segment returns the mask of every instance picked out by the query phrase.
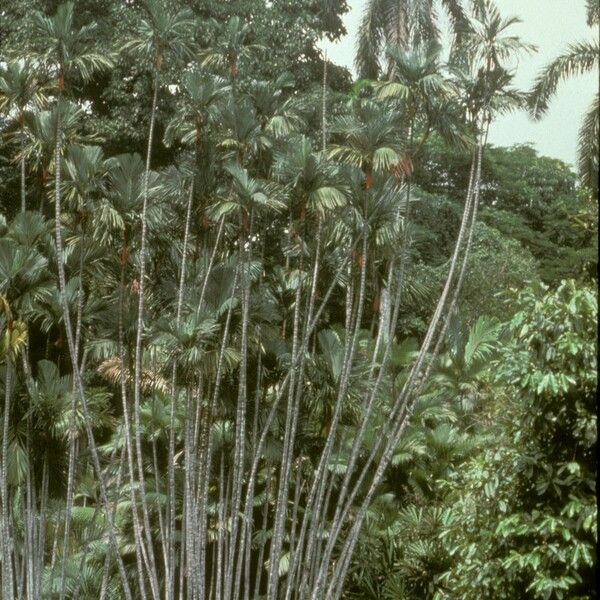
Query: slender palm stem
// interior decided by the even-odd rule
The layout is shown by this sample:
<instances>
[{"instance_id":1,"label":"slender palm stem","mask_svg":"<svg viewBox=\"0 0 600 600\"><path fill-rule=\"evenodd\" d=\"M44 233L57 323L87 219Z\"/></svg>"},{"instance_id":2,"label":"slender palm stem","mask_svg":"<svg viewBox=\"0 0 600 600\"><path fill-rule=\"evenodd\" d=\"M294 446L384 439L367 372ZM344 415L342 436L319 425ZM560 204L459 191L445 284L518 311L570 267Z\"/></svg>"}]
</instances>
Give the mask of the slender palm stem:
<instances>
[{"instance_id":1,"label":"slender palm stem","mask_svg":"<svg viewBox=\"0 0 600 600\"><path fill-rule=\"evenodd\" d=\"M156 68L153 83L153 92L143 186L143 199L141 219L140 263L138 287L138 312L135 351L134 374L134 435L140 493L140 497L146 540L146 552L148 556L150 571L149 575L152 594L154 600L159 600L160 596L155 562L148 507L146 498L145 483L141 438L140 406L141 392L142 348L142 339L144 327L144 308L146 269L147 219L149 196L149 184L153 137L155 127L159 84L159 74Z\"/></svg>"},{"instance_id":2,"label":"slender palm stem","mask_svg":"<svg viewBox=\"0 0 600 600\"><path fill-rule=\"evenodd\" d=\"M9 356L7 356L5 367L5 380L4 385L5 389L3 419L2 450L0 493L0 498L2 506L1 522L2 530L2 568L3 596L9 600L14 599L13 556L12 539L9 521L10 517L9 508L8 471L8 444L12 386L12 370Z\"/></svg>"},{"instance_id":3,"label":"slender palm stem","mask_svg":"<svg viewBox=\"0 0 600 600\"><path fill-rule=\"evenodd\" d=\"M62 126L62 97L58 97L55 152L55 184L54 188L55 210L55 235L59 285L63 315L69 353L73 370L74 382L82 409L87 437L93 464L99 484L102 502L107 509L108 532L111 548L117 558L117 563L125 595L127 600L132 600L131 592L122 558L119 553L115 532L115 524L109 509L108 495L93 432L87 401L79 369L79 361L76 353L74 337L67 297L62 233L61 190Z\"/></svg>"}]
</instances>

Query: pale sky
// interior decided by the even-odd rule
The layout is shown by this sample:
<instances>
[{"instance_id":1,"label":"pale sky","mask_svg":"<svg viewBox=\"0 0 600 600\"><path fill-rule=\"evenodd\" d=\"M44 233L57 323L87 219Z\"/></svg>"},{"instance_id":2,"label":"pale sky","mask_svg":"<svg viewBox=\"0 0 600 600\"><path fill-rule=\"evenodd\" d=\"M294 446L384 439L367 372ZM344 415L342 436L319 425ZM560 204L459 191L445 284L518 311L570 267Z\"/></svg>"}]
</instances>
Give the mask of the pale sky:
<instances>
[{"instance_id":1,"label":"pale sky","mask_svg":"<svg viewBox=\"0 0 600 600\"><path fill-rule=\"evenodd\" d=\"M598 71L566 81L561 84L546 117L540 122L534 122L524 113L513 113L500 118L493 124L490 133L490 142L496 145L508 146L517 143L531 142L540 154L559 158L572 165L576 165L577 140L580 123L598 88ZM564 51L569 43L593 39L599 33L586 25L585 0L496 0L496 4L503 16L519 16L523 22L514 26L513 32L524 40L537 46L537 53L523 56L519 61L514 84L522 89L529 89L536 75L545 64ZM344 22L348 33L341 41L334 43L326 42L324 46L330 60L351 69L353 73L354 52L358 27L367 0L347 0L351 11L345 15Z\"/></svg>"}]
</instances>

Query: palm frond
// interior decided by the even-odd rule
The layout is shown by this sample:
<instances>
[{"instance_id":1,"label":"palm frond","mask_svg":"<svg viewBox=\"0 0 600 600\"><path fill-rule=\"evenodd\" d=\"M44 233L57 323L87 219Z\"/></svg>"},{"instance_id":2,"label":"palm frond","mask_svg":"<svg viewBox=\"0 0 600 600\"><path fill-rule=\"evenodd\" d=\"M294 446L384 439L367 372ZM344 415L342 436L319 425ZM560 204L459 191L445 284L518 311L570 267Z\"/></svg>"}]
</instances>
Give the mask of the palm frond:
<instances>
[{"instance_id":1,"label":"palm frond","mask_svg":"<svg viewBox=\"0 0 600 600\"><path fill-rule=\"evenodd\" d=\"M600 96L597 94L589 110L585 116L579 132L578 149L578 167L581 183L586 186L590 187L596 195L598 191L598 179L599 157L600 149L599 145L600 131Z\"/></svg>"},{"instance_id":2,"label":"palm frond","mask_svg":"<svg viewBox=\"0 0 600 600\"><path fill-rule=\"evenodd\" d=\"M484 316L480 316L470 330L468 339L465 345L464 352L464 362L468 369L475 361L480 362L488 358L494 350L494 345L498 340L500 333L501 325L497 319Z\"/></svg>"},{"instance_id":3,"label":"palm frond","mask_svg":"<svg viewBox=\"0 0 600 600\"><path fill-rule=\"evenodd\" d=\"M369 0L365 8L359 28L355 62L356 68L360 77L367 79L376 79L380 71L379 55L383 46L384 38L383 25L385 21L386 9L388 9L390 4L389 0Z\"/></svg>"},{"instance_id":4,"label":"palm frond","mask_svg":"<svg viewBox=\"0 0 600 600\"><path fill-rule=\"evenodd\" d=\"M534 119L539 119L547 112L550 100L555 94L560 83L565 79L590 72L599 65L600 47L597 43L581 42L569 46L566 52L547 65L538 76L530 93L530 109Z\"/></svg>"}]
</instances>

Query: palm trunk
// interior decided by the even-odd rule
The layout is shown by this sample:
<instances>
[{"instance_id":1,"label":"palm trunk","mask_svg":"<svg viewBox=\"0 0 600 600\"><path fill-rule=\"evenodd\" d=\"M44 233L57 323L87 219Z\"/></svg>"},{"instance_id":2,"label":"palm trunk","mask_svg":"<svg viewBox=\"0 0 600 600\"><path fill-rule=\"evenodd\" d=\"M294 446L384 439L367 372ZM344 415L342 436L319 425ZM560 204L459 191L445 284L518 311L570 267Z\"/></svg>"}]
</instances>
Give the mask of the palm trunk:
<instances>
[{"instance_id":1,"label":"palm trunk","mask_svg":"<svg viewBox=\"0 0 600 600\"><path fill-rule=\"evenodd\" d=\"M166 535L165 526L162 509L160 501L160 473L156 438L153 436L151 443L155 485L156 503L156 507L159 523L159 532L163 554L163 561L165 565L168 563L166 555Z\"/></svg>"},{"instance_id":2,"label":"palm trunk","mask_svg":"<svg viewBox=\"0 0 600 600\"><path fill-rule=\"evenodd\" d=\"M107 592L108 583L110 571L109 571L111 555L108 552L105 557L103 568L103 575L100 590L99 600L105 600ZM117 490L120 488L124 470L125 456L127 451L125 445L121 450L119 464L115 486ZM118 494L111 509L115 515L118 504Z\"/></svg>"},{"instance_id":3,"label":"palm trunk","mask_svg":"<svg viewBox=\"0 0 600 600\"><path fill-rule=\"evenodd\" d=\"M264 536L262 536L257 559L257 572L254 584L254 592L253 596L254 600L257 600L260 590L262 575L264 568L264 557L266 541ZM267 462L266 471L266 479L265 500L263 504L262 521L262 526L261 531L265 532L267 531L269 508L271 485L271 466L270 462Z\"/></svg>"},{"instance_id":4,"label":"palm trunk","mask_svg":"<svg viewBox=\"0 0 600 600\"><path fill-rule=\"evenodd\" d=\"M332 452L343 403L347 394L351 371L362 318L366 287L366 271L368 242L367 237L367 216L366 211L364 216L362 256L359 289L356 311L351 328L348 333L350 339L346 353L337 397L331 424L324 449L316 472L308 499L304 521L310 520L306 541L306 547L304 551L302 532L298 544L298 553L304 552L306 557L311 557L319 533L318 524L325 492L326 471Z\"/></svg>"},{"instance_id":5,"label":"palm trunk","mask_svg":"<svg viewBox=\"0 0 600 600\"><path fill-rule=\"evenodd\" d=\"M295 361L290 367L284 379L280 385L262 430L261 436L255 449L251 469L249 474L245 504L245 514L244 519L247 523L252 510L252 501L258 466L267 437L278 407L281 400L290 382L291 375L294 369L297 369L299 361ZM312 320L308 325L298 355L302 356L307 350L310 338L338 282L339 278L346 267L349 261L353 251L360 238L357 239L352 246L343 262L338 268L323 298L320 306Z\"/></svg>"},{"instance_id":6,"label":"palm trunk","mask_svg":"<svg viewBox=\"0 0 600 600\"><path fill-rule=\"evenodd\" d=\"M77 404L76 390L73 388L71 400L71 413L69 421L69 456L67 486L67 492L63 546L63 558L61 568L60 592L59 599L64 600L65 594L65 589L66 567L68 556L69 539L72 516L75 476L75 463L76 459L75 446L75 419ZM82 233L82 247L80 252L79 273L79 283L76 324L75 341L75 356L79 356L80 343L82 323L83 301L83 259L84 255L83 240L83 231ZM79 372L84 372L81 368Z\"/></svg>"},{"instance_id":7,"label":"palm trunk","mask_svg":"<svg viewBox=\"0 0 600 600\"><path fill-rule=\"evenodd\" d=\"M415 382L420 372L447 299L451 284L453 280L459 251L462 245L473 205L473 194L468 194L460 230L457 239L446 283L417 359L401 392L395 402L391 417L392 429L389 436L385 436L386 440L382 455L366 495L355 518L353 525L342 548L341 556L336 565L333 577L327 589L326 598L334 598L338 588L343 582L355 546L370 503L377 488L393 455L394 450L402 434L410 416L414 400ZM475 184L479 181L481 167L482 145L480 144L477 150ZM312 598L316 599L321 597L319 587L315 587ZM321 588L325 577L325 572L322 568L320 575Z\"/></svg>"},{"instance_id":8,"label":"palm trunk","mask_svg":"<svg viewBox=\"0 0 600 600\"><path fill-rule=\"evenodd\" d=\"M466 268L470 252L476 222L479 203L480 190L481 164L480 160L476 181L473 183L473 174L471 174L469 189L473 188L474 199L472 216L461 266L455 290L446 314L442 329L440 333L432 355L437 356L445 339L452 315L458 300L466 272ZM481 144L482 148L482 156L486 143L489 130L490 121L488 119ZM432 359L429 364L423 379L427 381L433 365Z\"/></svg>"},{"instance_id":9,"label":"palm trunk","mask_svg":"<svg viewBox=\"0 0 600 600\"><path fill-rule=\"evenodd\" d=\"M241 356L239 370L239 378L237 402L233 475L231 510L231 522L230 543L227 566L225 577L224 599L229 600L234 583L235 576L234 568L240 506L244 471L246 424L248 332L250 297L249 251L247 251L245 259L242 265L242 328L240 346L240 352ZM240 253L244 245L240 242Z\"/></svg>"},{"instance_id":10,"label":"palm trunk","mask_svg":"<svg viewBox=\"0 0 600 600\"><path fill-rule=\"evenodd\" d=\"M9 600L14 599L13 558L12 539L10 531L10 516L8 483L7 479L8 475L8 441L10 417L11 392L12 380L12 370L9 357L7 354L5 369L5 390L3 422L2 451L0 492L1 507L2 509L1 515L2 537L2 569L3 597Z\"/></svg>"},{"instance_id":11,"label":"palm trunk","mask_svg":"<svg viewBox=\"0 0 600 600\"><path fill-rule=\"evenodd\" d=\"M143 520L146 537L146 552L148 557L150 586L154 600L159 600L160 596L150 523L145 487L145 480L141 442L140 404L141 396L142 346L142 338L144 326L144 309L146 266L147 218L149 191L149 183L153 136L155 126L158 95L158 70L155 70L153 89L153 94L143 187L143 201L141 219L140 263L139 280L138 313L135 352L134 375L134 436Z\"/></svg>"},{"instance_id":12,"label":"palm trunk","mask_svg":"<svg viewBox=\"0 0 600 600\"><path fill-rule=\"evenodd\" d=\"M222 378L224 361L226 352L233 309L233 299L236 289L240 270L236 268L228 310L222 336L213 392L208 409L207 423L208 431L208 437L206 451L206 455L199 457L201 468L198 478L198 521L199 525L198 532L198 569L200 576L199 596L201 600L205 594L204 576L206 569L206 540L207 524L208 490L212 457L212 436L210 431L214 418L214 412L219 395Z\"/></svg>"},{"instance_id":13,"label":"palm trunk","mask_svg":"<svg viewBox=\"0 0 600 600\"><path fill-rule=\"evenodd\" d=\"M217 513L216 517L217 523L217 534L218 538L217 545L217 562L216 585L216 598L220 600L224 597L222 595L223 585L222 576L225 553L225 536L224 532L225 524L226 506L228 491L224 488L229 486L229 477L225 481L224 458L224 450L221 448L220 459L219 486L219 496Z\"/></svg>"},{"instance_id":14,"label":"palm trunk","mask_svg":"<svg viewBox=\"0 0 600 600\"><path fill-rule=\"evenodd\" d=\"M282 548L289 487L289 473L291 465L294 436L295 431L294 426L296 422L295 417L297 413L294 393L297 374L297 368L292 367L290 380L284 433L283 452L280 473L274 525L269 558L270 562L268 582L268 597L276 599L279 580L279 565ZM292 365L297 362L300 331L300 313L302 284L300 274L296 290L292 339Z\"/></svg>"},{"instance_id":15,"label":"palm trunk","mask_svg":"<svg viewBox=\"0 0 600 600\"><path fill-rule=\"evenodd\" d=\"M195 547L194 524L196 511L195 498L193 491L193 475L195 467L193 441L194 429L193 391L189 386L186 392L186 420L184 432L184 487L185 515L184 526L181 531L185 538L181 541L186 544L186 571L188 575L186 579L187 585L187 596L189 600L196 599L197 579L197 573L195 567Z\"/></svg>"},{"instance_id":16,"label":"palm trunk","mask_svg":"<svg viewBox=\"0 0 600 600\"><path fill-rule=\"evenodd\" d=\"M175 451L176 386L177 365L175 360L172 369L170 395L171 399L169 441L168 460L167 470L168 474L168 496L167 505L168 509L167 530L167 547L166 552L167 558L165 584L166 588L165 593L167 599L174 597L175 548L173 540L175 531L175 467L174 463ZM185 281L185 275L191 218L191 212L194 188L192 183L188 197L182 254L182 263L178 291L176 315L176 325L178 326L180 322Z\"/></svg>"},{"instance_id":17,"label":"palm trunk","mask_svg":"<svg viewBox=\"0 0 600 600\"><path fill-rule=\"evenodd\" d=\"M27 566L27 576L25 584L26 595L34 600L38 599L35 582L36 568L35 560L37 547L35 543L36 523L37 519L35 513L37 509L36 494L34 487L31 460L31 437L32 433L31 422L31 415L27 414L27 421L26 446L28 460L26 475L26 485L24 493L25 497L25 523L24 548L25 558L24 562Z\"/></svg>"},{"instance_id":18,"label":"palm trunk","mask_svg":"<svg viewBox=\"0 0 600 600\"><path fill-rule=\"evenodd\" d=\"M382 380L385 373L391 350L391 344L387 343L378 375L363 416L358 434L354 438L351 453L341 490L338 496L336 510L330 529L330 536L326 547L321 569L325 568L329 561L337 539L356 495L363 481L363 475L366 475L367 469L363 469L363 473L354 486L354 490L349 500L345 503L347 493L349 489L350 479L357 461L362 441L366 432ZM396 287L396 294L391 322L391 331L395 330L399 314L400 300L402 289L399 281ZM473 160L469 180L469 184L467 192L467 201L471 197L475 172L475 160ZM368 461L369 466L377 453L373 451ZM371 377L373 373L374 362L371 369ZM377 354L375 351L373 362Z\"/></svg>"},{"instance_id":19,"label":"palm trunk","mask_svg":"<svg viewBox=\"0 0 600 600\"><path fill-rule=\"evenodd\" d=\"M20 166L20 175L21 179L20 183L21 203L21 212L26 212L26 162L24 154L25 140L25 135L23 121L23 111L21 111L20 120L21 125L20 138L21 149Z\"/></svg>"},{"instance_id":20,"label":"palm trunk","mask_svg":"<svg viewBox=\"0 0 600 600\"><path fill-rule=\"evenodd\" d=\"M46 533L48 509L49 485L49 470L47 460L48 459L44 458L42 473L41 499L40 502L40 516L37 539L37 550L36 563L37 567L35 572L36 580L35 584L38 597L41 597L42 581L45 550Z\"/></svg>"},{"instance_id":21,"label":"palm trunk","mask_svg":"<svg viewBox=\"0 0 600 600\"><path fill-rule=\"evenodd\" d=\"M65 513L63 547L63 557L61 566L60 591L59 600L64 600L65 595L66 567L68 559L68 553L70 529L75 485L75 463L76 459L75 452L75 436L74 425L76 406L76 397L75 390L72 391L71 410L69 433L69 456L67 486L67 495Z\"/></svg>"},{"instance_id":22,"label":"palm trunk","mask_svg":"<svg viewBox=\"0 0 600 600\"><path fill-rule=\"evenodd\" d=\"M142 600L147 598L144 574L144 570L149 568L147 561L141 529L136 495L134 457L132 433L127 396L127 375L128 371L125 358L123 314L125 279L125 264L122 262L121 269L119 296L118 348L121 375L120 380L124 435L125 435L125 453L127 461L128 473L130 483L129 487L134 537L134 542L139 590Z\"/></svg>"},{"instance_id":23,"label":"palm trunk","mask_svg":"<svg viewBox=\"0 0 600 600\"><path fill-rule=\"evenodd\" d=\"M119 552L116 538L114 521L110 513L108 497L99 457L92 428L91 419L80 374L66 290L66 278L64 266L64 258L61 217L61 166L62 144L62 119L61 112L62 98L59 93L57 112L57 122L55 152L55 188L54 192L55 204L55 232L59 287L68 347L73 370L73 375L76 389L81 403L87 437L94 467L99 484L102 501L107 510L108 531L111 548L115 554L124 592L127 600L132 600L131 592L123 562Z\"/></svg>"},{"instance_id":24,"label":"palm trunk","mask_svg":"<svg viewBox=\"0 0 600 600\"><path fill-rule=\"evenodd\" d=\"M42 515L38 512L37 499L37 493L35 483L35 473L32 467L31 458L31 441L32 437L31 416L28 412L27 419L27 425L26 444L28 460L26 475L26 487L25 494L26 518L25 547L27 568L26 595L36 600L40 597L39 585L41 581L42 565L40 561L39 535L41 526L45 525L42 521ZM22 353L22 365L27 389L31 398L33 383L28 355L28 343L26 343Z\"/></svg>"},{"instance_id":25,"label":"palm trunk","mask_svg":"<svg viewBox=\"0 0 600 600\"><path fill-rule=\"evenodd\" d=\"M288 412L291 420L288 427L286 422L284 442L284 454L282 460L282 469L280 479L280 492L278 496L274 530L274 540L278 540L275 547L276 555L280 555L283 536L283 521L287 507L288 497L290 467L293 460L293 450L297 427L303 390L306 355L304 342L299 349L293 345L298 343L298 330L296 319L299 315L299 305L301 285L299 283L296 298L296 306L293 336L292 362L300 361L298 367L292 369L292 375L290 383L290 393L288 401ZM302 339L308 343L311 334L309 330L313 316L320 265L323 221L321 215L319 215L316 236L316 246L310 293L309 294ZM271 558L270 582L272 585L273 554L272 549ZM277 519L277 512L281 506L280 522ZM325 144L325 132L323 124L323 144ZM325 100L325 89L322 96ZM325 119L325 111L322 118ZM279 532L276 525L280 527ZM290 562L292 556L290 551ZM276 576L279 577L277 569ZM279 538L275 536L279 533Z\"/></svg>"}]
</instances>

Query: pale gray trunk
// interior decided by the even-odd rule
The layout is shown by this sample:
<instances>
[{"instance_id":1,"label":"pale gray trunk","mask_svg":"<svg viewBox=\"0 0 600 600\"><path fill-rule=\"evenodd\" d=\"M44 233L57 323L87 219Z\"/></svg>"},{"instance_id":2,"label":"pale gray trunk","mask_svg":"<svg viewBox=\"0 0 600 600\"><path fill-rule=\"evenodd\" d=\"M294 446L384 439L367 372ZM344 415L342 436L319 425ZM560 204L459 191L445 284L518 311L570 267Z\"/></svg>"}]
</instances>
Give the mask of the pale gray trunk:
<instances>
[{"instance_id":1,"label":"pale gray trunk","mask_svg":"<svg viewBox=\"0 0 600 600\"><path fill-rule=\"evenodd\" d=\"M120 382L123 417L123 425L125 437L125 451L127 462L129 481L129 492L131 505L134 542L139 590L142 600L146 600L147 596L144 575L144 570L148 568L143 538L141 531L136 494L133 443L127 396L127 375L128 371L125 358L123 314L125 265L121 265L121 271L119 297L118 348L120 367Z\"/></svg>"},{"instance_id":2,"label":"pale gray trunk","mask_svg":"<svg viewBox=\"0 0 600 600\"><path fill-rule=\"evenodd\" d=\"M107 592L108 581L110 572L110 564L111 554L107 552L103 567L103 576L100 591L100 595L99 600L105 600ZM120 489L124 469L125 455L127 450L125 446L122 447L116 484L116 489ZM112 508L113 514L115 514L118 506L118 494Z\"/></svg>"},{"instance_id":3,"label":"pale gray trunk","mask_svg":"<svg viewBox=\"0 0 600 600\"><path fill-rule=\"evenodd\" d=\"M12 539L9 520L10 516L8 482L8 441L10 417L11 392L12 380L12 370L9 357L7 354L5 369L5 390L3 422L2 451L1 476L0 489L2 509L1 517L2 523L2 565L3 597L9 600L14 599L13 556Z\"/></svg>"},{"instance_id":4,"label":"pale gray trunk","mask_svg":"<svg viewBox=\"0 0 600 600\"><path fill-rule=\"evenodd\" d=\"M42 470L42 482L40 508L40 518L38 527L37 546L38 550L36 564L37 565L35 575L36 579L35 586L38 597L41 597L43 569L45 552L45 547L48 507L49 485L49 470L47 460L45 457Z\"/></svg>"},{"instance_id":5,"label":"pale gray trunk","mask_svg":"<svg viewBox=\"0 0 600 600\"><path fill-rule=\"evenodd\" d=\"M66 567L68 559L68 553L70 530L72 515L74 491L76 454L75 449L75 418L77 406L77 397L74 383L71 398L71 413L69 419L69 456L67 486L67 493L64 526L63 551L63 558L61 568L60 591L59 600L64 600L65 596ZM77 310L75 340L75 357L79 356L82 321L83 305L84 301L83 292L83 260L84 256L83 237L82 233L79 267L79 284L77 302ZM81 374L84 370L78 366Z\"/></svg>"},{"instance_id":6,"label":"pale gray trunk","mask_svg":"<svg viewBox=\"0 0 600 600\"><path fill-rule=\"evenodd\" d=\"M131 592L122 559L119 553L115 532L114 520L110 511L107 492L93 433L87 402L79 370L78 358L76 352L73 331L66 292L66 278L64 266L64 259L61 218L61 193L60 186L61 182L62 126L61 107L62 99L60 95L57 107L57 122L55 152L55 188L54 192L55 206L55 235L59 285L65 329L76 389L81 403L87 437L93 464L99 484L101 499L107 510L108 534L111 547L116 557L125 595L127 600L132 600Z\"/></svg>"},{"instance_id":7,"label":"pale gray trunk","mask_svg":"<svg viewBox=\"0 0 600 600\"><path fill-rule=\"evenodd\" d=\"M463 242L473 204L473 194L468 194L462 221L445 286L432 319L426 336L416 361L402 390L396 400L390 420L392 428L384 446L384 450L366 495L355 518L353 525L343 546L340 558L336 565L333 576L327 590L326 598L335 597L338 586L342 584L356 543L370 503L377 488L393 455L394 451L408 421L414 399L414 390L417 377L420 373L447 299L454 275L459 252ZM325 567L319 575L319 585L315 586L312 596L313 600L320 600L325 574ZM475 182L479 181L481 165L482 145L480 144L477 151L477 164Z\"/></svg>"},{"instance_id":8,"label":"pale gray trunk","mask_svg":"<svg viewBox=\"0 0 600 600\"><path fill-rule=\"evenodd\" d=\"M247 392L247 357L250 292L250 279L248 265L248 260L245 260L242 276L242 329L240 346L241 356L239 371L239 378L236 417L235 440L231 510L231 527L227 567L225 577L224 596L225 600L230 598L235 577L234 567L242 486L243 482L245 451L246 412Z\"/></svg>"},{"instance_id":9,"label":"pale gray trunk","mask_svg":"<svg viewBox=\"0 0 600 600\"><path fill-rule=\"evenodd\" d=\"M217 562L216 585L216 599L221 600L223 587L223 570L222 566L224 561L225 549L224 550L225 540L225 533L224 533L226 509L226 496L228 495L225 490L225 486L228 486L229 478L225 482L224 461L224 450L221 448L220 459L219 486L219 496L217 514Z\"/></svg>"},{"instance_id":10,"label":"pale gray trunk","mask_svg":"<svg viewBox=\"0 0 600 600\"><path fill-rule=\"evenodd\" d=\"M206 456L200 458L201 471L198 479L199 495L198 506L198 567L200 578L199 596L201 600L205 593L204 576L205 571L206 553L207 512L208 498L208 488L212 455L212 436L210 430L214 416L214 411L219 395L226 349L228 340L233 308L233 299L236 290L239 273L239 267L235 273L230 300L222 337L213 392L208 413L209 426Z\"/></svg>"},{"instance_id":11,"label":"pale gray trunk","mask_svg":"<svg viewBox=\"0 0 600 600\"><path fill-rule=\"evenodd\" d=\"M442 329L438 338L433 354L437 356L440 350L448 329L453 312L457 304L461 289L463 284L474 233L478 210L480 194L481 162L482 158L478 166L477 180L473 184L473 175L471 174L469 185L469 189L473 189L474 199L472 216L461 266L455 290L446 314ZM482 150L482 155L486 144L489 130L490 121L488 119L481 144ZM433 359L429 364L423 379L427 381L433 365Z\"/></svg>"},{"instance_id":12,"label":"pale gray trunk","mask_svg":"<svg viewBox=\"0 0 600 600\"><path fill-rule=\"evenodd\" d=\"M328 563L336 541L357 493L367 472L366 467L354 486L354 490L348 502L344 504L348 490L351 476L359 454L362 441L368 425L370 418L387 365L391 350L391 344L387 343L385 349L384 355L375 384L369 398L369 402L364 412L359 431L354 439L349 461L343 483L337 501L336 511L332 522L330 534L321 569L325 569ZM402 290L400 284L396 288L396 295L391 326L394 331L399 315L400 299ZM471 197L475 168L475 160L473 160L471 168L467 193L467 201ZM368 462L369 466L375 457L375 452L372 452ZM372 366L371 377L373 372Z\"/></svg>"},{"instance_id":13,"label":"pale gray trunk","mask_svg":"<svg viewBox=\"0 0 600 600\"><path fill-rule=\"evenodd\" d=\"M173 541L175 532L175 467L174 463L175 449L176 392L176 384L177 364L175 360L172 369L170 394L171 402L168 458L167 471L168 475L167 522L166 552L167 560L165 566L166 575L165 580L165 595L167 599L174 597L175 546ZM183 299L187 253L189 237L194 187L192 182L187 202L181 267L177 299L176 318L177 327L180 322Z\"/></svg>"},{"instance_id":14,"label":"pale gray trunk","mask_svg":"<svg viewBox=\"0 0 600 600\"><path fill-rule=\"evenodd\" d=\"M21 125L21 147L20 170L20 176L21 180L20 184L21 200L21 205L20 209L22 213L26 211L26 162L24 154L25 138L25 134L23 125Z\"/></svg>"},{"instance_id":15,"label":"pale gray trunk","mask_svg":"<svg viewBox=\"0 0 600 600\"><path fill-rule=\"evenodd\" d=\"M141 440L140 404L141 398L142 356L142 338L144 327L144 309L146 266L147 218L149 194L149 183L153 136L155 126L158 92L158 73L156 70L153 85L153 94L144 177L143 186L143 199L141 220L140 262L138 302L138 313L135 352L134 381L134 435L137 464L144 530L146 538L146 550L149 566L149 577L153 600L160 600L160 596L148 508L145 489L145 480Z\"/></svg>"},{"instance_id":16,"label":"pale gray trunk","mask_svg":"<svg viewBox=\"0 0 600 600\"><path fill-rule=\"evenodd\" d=\"M264 535L261 540L258 553L256 578L254 584L254 592L253 599L257 600L259 594L263 571L264 569L264 557L266 541ZM262 521L262 526L261 531L266 532L268 523L269 508L271 484L271 465L268 461L266 469L266 479L265 500L263 504Z\"/></svg>"},{"instance_id":17,"label":"pale gray trunk","mask_svg":"<svg viewBox=\"0 0 600 600\"><path fill-rule=\"evenodd\" d=\"M326 472L335 440L335 436L345 398L347 393L363 312L366 287L366 270L368 245L367 234L367 216L366 211L364 217L362 258L358 298L352 332L348 331L347 335L351 337L348 350L346 354L337 397L329 433L326 442L313 482L307 503L305 519L311 518L311 522L307 537L305 555L310 558L319 533L318 529L319 515L321 510L325 488ZM299 541L298 553L304 550Z\"/></svg>"},{"instance_id":18,"label":"pale gray trunk","mask_svg":"<svg viewBox=\"0 0 600 600\"><path fill-rule=\"evenodd\" d=\"M284 528L287 511L289 484L289 474L292 458L296 409L296 404L294 400L295 383L298 376L298 351L300 331L300 314L302 283L302 276L300 272L296 289L292 338L291 373L288 396L284 434L282 457L272 539L269 558L268 598L277 598L277 593L279 581L279 565L284 535Z\"/></svg>"}]
</instances>

